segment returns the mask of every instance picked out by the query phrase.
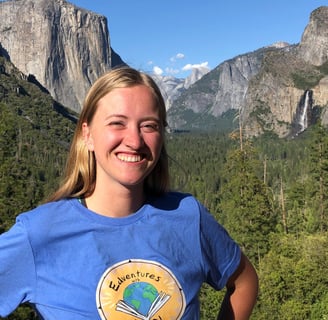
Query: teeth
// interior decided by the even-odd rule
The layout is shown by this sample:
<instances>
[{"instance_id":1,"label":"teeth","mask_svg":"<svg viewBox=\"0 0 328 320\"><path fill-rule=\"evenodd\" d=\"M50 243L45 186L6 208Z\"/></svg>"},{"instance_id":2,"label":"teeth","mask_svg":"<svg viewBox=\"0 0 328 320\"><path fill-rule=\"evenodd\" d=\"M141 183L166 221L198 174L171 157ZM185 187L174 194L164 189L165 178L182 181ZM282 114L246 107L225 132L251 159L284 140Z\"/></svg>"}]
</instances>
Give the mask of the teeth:
<instances>
[{"instance_id":1,"label":"teeth","mask_svg":"<svg viewBox=\"0 0 328 320\"><path fill-rule=\"evenodd\" d=\"M118 154L118 159L119 159L126 162L136 162L141 161L141 156L139 155L132 155Z\"/></svg>"}]
</instances>

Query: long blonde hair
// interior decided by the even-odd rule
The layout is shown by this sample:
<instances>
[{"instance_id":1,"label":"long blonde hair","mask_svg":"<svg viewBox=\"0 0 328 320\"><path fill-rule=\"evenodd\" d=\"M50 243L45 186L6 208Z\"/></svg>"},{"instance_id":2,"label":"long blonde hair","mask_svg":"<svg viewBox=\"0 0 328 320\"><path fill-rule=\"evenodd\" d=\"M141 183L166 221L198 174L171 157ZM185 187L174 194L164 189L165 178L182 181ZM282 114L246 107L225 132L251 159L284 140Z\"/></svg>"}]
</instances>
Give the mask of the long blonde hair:
<instances>
[{"instance_id":1,"label":"long blonde hair","mask_svg":"<svg viewBox=\"0 0 328 320\"><path fill-rule=\"evenodd\" d=\"M50 197L47 201L56 201L64 198L83 197L89 196L94 192L96 181L96 160L94 154L87 149L82 136L82 123L91 123L97 108L98 101L108 93L117 88L132 87L138 85L144 85L151 89L158 106L160 119L163 127L162 133L164 141L165 127L167 127L165 102L159 88L151 77L146 74L129 67L121 67L112 70L100 77L91 87L85 99L84 103L74 135L67 161L66 168L62 185ZM168 156L164 142L163 144L159 159L152 172L145 179L144 187L147 194L159 195L168 191L169 187Z\"/></svg>"}]
</instances>

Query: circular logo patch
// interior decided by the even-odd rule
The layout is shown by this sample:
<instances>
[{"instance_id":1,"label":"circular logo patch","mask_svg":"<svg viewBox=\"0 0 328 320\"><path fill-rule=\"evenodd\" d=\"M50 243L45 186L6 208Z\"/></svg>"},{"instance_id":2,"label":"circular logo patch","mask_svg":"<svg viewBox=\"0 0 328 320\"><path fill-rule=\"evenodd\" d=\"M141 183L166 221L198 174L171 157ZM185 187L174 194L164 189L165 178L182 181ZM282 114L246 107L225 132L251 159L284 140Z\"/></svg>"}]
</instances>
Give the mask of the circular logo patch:
<instances>
[{"instance_id":1,"label":"circular logo patch","mask_svg":"<svg viewBox=\"0 0 328 320\"><path fill-rule=\"evenodd\" d=\"M116 264L106 270L98 284L96 296L98 311L102 320L131 320L135 319L148 320L177 320L181 318L185 309L185 298L181 286L171 271L162 265L156 262L144 260L127 260Z\"/></svg>"}]
</instances>

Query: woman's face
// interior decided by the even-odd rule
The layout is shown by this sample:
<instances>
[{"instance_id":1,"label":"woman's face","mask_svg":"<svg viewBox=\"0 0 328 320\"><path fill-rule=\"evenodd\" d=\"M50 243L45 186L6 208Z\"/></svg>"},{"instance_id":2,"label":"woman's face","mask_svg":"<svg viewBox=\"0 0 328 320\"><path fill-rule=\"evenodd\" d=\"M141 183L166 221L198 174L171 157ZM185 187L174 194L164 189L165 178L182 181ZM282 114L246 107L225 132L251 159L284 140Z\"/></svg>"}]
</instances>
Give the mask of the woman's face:
<instances>
[{"instance_id":1,"label":"woman's face","mask_svg":"<svg viewBox=\"0 0 328 320\"><path fill-rule=\"evenodd\" d=\"M100 99L97 105L97 110L91 123L83 123L83 135L89 151L93 151L96 159L97 172L96 183L96 187L101 186L105 188L119 186L129 187L142 186L145 178L152 170L156 164L160 155L163 143L163 127L156 101L150 89L143 85L138 85L132 87L115 89Z\"/></svg>"}]
</instances>

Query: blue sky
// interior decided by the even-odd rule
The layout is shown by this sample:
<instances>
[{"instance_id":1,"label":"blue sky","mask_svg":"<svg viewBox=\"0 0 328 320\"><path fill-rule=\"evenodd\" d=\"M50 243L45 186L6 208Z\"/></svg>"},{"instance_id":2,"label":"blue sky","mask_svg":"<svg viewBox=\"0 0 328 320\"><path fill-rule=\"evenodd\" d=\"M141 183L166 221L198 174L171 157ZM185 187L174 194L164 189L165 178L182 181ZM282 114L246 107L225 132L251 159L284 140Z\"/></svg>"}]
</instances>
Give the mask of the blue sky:
<instances>
[{"instance_id":1,"label":"blue sky","mask_svg":"<svg viewBox=\"0 0 328 320\"><path fill-rule=\"evenodd\" d=\"M240 54L246 53L277 42L283 41L292 44L300 42L302 34L309 21L311 12L320 6L327 5L327 1L320 0L276 0L272 1L258 0L232 0L228 1L212 0L167 0L163 1L145 0L67 0L78 6L106 16L108 20L111 45L126 63L135 68L150 72L158 72L164 75L170 74L175 76L184 78L190 73L190 69L202 65L212 69L224 61Z\"/></svg>"}]
</instances>

